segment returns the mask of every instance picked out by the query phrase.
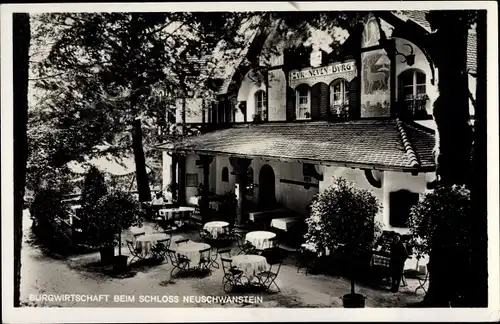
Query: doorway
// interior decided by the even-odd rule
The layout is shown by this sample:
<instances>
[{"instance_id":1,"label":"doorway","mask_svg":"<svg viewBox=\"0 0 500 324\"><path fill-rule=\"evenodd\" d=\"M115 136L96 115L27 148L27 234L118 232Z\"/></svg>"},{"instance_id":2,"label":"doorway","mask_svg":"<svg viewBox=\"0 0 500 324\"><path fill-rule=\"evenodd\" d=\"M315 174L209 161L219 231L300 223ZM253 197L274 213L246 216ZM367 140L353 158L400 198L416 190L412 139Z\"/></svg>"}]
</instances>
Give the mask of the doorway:
<instances>
[{"instance_id":1,"label":"doorway","mask_svg":"<svg viewBox=\"0 0 500 324\"><path fill-rule=\"evenodd\" d=\"M266 164L261 167L259 174L259 207L266 209L270 209L276 205L275 188L275 174L272 167Z\"/></svg>"}]
</instances>

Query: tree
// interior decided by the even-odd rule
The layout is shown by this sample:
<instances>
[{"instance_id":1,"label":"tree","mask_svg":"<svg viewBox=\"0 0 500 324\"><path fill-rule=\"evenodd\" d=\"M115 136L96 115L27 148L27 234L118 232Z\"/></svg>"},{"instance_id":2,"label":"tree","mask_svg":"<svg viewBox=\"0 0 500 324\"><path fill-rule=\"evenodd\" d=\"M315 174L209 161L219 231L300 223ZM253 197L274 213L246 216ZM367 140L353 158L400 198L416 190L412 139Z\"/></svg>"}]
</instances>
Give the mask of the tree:
<instances>
[{"instance_id":1,"label":"tree","mask_svg":"<svg viewBox=\"0 0 500 324\"><path fill-rule=\"evenodd\" d=\"M90 146L107 135L115 135L120 132L130 132L135 119L144 116L158 119L165 114L165 104L148 105L156 94L155 90L161 90L169 100L181 93L185 93L186 89L178 89L179 80L187 73L186 69L191 69L193 58L210 57L206 63L210 70L214 70L220 58L208 55L219 45L222 51L238 47L247 40L239 35L241 24L251 15L244 13L80 13L46 14L39 16L38 35L52 35L53 41L49 55L37 65L38 79L37 85L51 92L61 91L64 95L57 97L62 99L50 105L57 110L65 111L69 105L76 114L83 108L88 107L91 111L100 110L105 117L109 117L113 120L102 119L96 124L103 127L93 134L95 140L80 148L88 150ZM132 134L133 151L136 158L137 176L141 200L147 200L145 171L142 142L136 138L140 135L136 127ZM186 87L201 93L212 89L206 82L209 78L204 76L202 83L187 79ZM73 158L74 154L62 154L67 160ZM76 118L71 114L65 114L67 121ZM92 116L88 116L85 120L92 120ZM83 125L81 129L85 130L87 126ZM71 101L76 99L78 105ZM66 81L61 85L61 79Z\"/></svg>"},{"instance_id":2,"label":"tree","mask_svg":"<svg viewBox=\"0 0 500 324\"><path fill-rule=\"evenodd\" d=\"M98 201L108 193L107 184L106 186L104 175L93 165L88 171L85 177L83 191L82 189L81 204L81 210L84 224L92 217L95 212L96 207Z\"/></svg>"},{"instance_id":3,"label":"tree","mask_svg":"<svg viewBox=\"0 0 500 324\"><path fill-rule=\"evenodd\" d=\"M342 178L335 178L333 184L317 196L311 205L310 217L306 221L309 229L305 235L306 242L314 245L319 252L329 251L333 252L342 251L343 255L350 264L351 288L351 294L355 295L355 274L362 262L363 255L370 251L376 234L379 229L375 221L375 217L381 207L378 201L369 191L355 188L353 183L349 182Z\"/></svg>"},{"instance_id":4,"label":"tree","mask_svg":"<svg viewBox=\"0 0 500 324\"><path fill-rule=\"evenodd\" d=\"M13 68L14 72L13 77L14 101L14 171L15 175L14 180L14 307L20 307L21 256L21 252L23 232L23 211L26 176L27 146L27 133L28 97L28 80L29 58L30 36L30 26L29 15L24 13L14 13L13 16Z\"/></svg>"}]
</instances>

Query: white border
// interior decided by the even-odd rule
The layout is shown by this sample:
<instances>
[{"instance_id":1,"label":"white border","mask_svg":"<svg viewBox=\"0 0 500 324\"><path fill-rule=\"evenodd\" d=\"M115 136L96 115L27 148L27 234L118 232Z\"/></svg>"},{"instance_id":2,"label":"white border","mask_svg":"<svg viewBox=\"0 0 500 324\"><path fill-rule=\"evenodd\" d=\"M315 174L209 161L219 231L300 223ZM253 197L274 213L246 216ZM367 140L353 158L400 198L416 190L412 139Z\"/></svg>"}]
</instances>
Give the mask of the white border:
<instances>
[{"instance_id":1,"label":"white border","mask_svg":"<svg viewBox=\"0 0 500 324\"><path fill-rule=\"evenodd\" d=\"M1 46L2 50L1 71L1 109L2 165L2 295L3 321L9 323L22 323L37 322L41 323L62 322L143 322L167 321L174 322L219 321L370 321L496 321L500 319L499 302L499 291L494 287L500 287L498 274L499 266L499 223L498 200L499 196L498 183L498 101L498 15L496 2L478 1L379 2L253 2L189 3L101 3L23 4L1 5ZM229 309L196 308L184 309L165 309L150 308L146 309L102 308L24 308L16 309L12 308L13 287L12 283L13 275L13 221L12 214L13 188L12 97L12 12L29 12L126 11L233 11L360 10L371 10L488 9L487 22L488 30L487 71L488 111L488 145L488 197L489 277L489 309L413 309L409 308L393 309L268 309Z\"/></svg>"}]
</instances>

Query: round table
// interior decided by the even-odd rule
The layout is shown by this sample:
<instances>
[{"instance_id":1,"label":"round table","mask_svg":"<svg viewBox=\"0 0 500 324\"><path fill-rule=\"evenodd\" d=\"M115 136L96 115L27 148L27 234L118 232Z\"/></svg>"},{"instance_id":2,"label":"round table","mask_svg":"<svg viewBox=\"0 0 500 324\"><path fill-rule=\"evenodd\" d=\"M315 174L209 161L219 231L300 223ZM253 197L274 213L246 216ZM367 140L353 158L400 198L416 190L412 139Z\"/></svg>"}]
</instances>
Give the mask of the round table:
<instances>
[{"instance_id":1,"label":"round table","mask_svg":"<svg viewBox=\"0 0 500 324\"><path fill-rule=\"evenodd\" d=\"M262 250L273 247L273 243L268 241L276 236L276 234L271 232L265 231L255 231L247 233L245 239L253 245L256 249L261 250Z\"/></svg>"},{"instance_id":2,"label":"round table","mask_svg":"<svg viewBox=\"0 0 500 324\"><path fill-rule=\"evenodd\" d=\"M228 232L229 228L229 224L228 222L220 221L212 221L204 224L203 229L210 233L211 237L215 239L217 239L217 238L220 234Z\"/></svg>"},{"instance_id":3,"label":"round table","mask_svg":"<svg viewBox=\"0 0 500 324\"><path fill-rule=\"evenodd\" d=\"M177 253L186 257L190 260L190 266L195 266L199 264L200 260L200 253L198 253L202 250L211 248L210 244L195 242L187 242L189 243L184 243L175 248Z\"/></svg>"},{"instance_id":4,"label":"round table","mask_svg":"<svg viewBox=\"0 0 500 324\"><path fill-rule=\"evenodd\" d=\"M158 241L170 238L167 234L163 233L153 233L151 234L147 234L137 237L135 241L136 243L136 248L138 248L140 252L143 256L145 256L149 254L153 245L157 243Z\"/></svg>"},{"instance_id":5,"label":"round table","mask_svg":"<svg viewBox=\"0 0 500 324\"><path fill-rule=\"evenodd\" d=\"M255 255L248 254L244 255L239 255L232 257L232 266L236 267L240 270L242 270L247 279L250 281L254 278L256 274L260 273L260 272L268 270L268 264L266 258L259 255Z\"/></svg>"}]
</instances>

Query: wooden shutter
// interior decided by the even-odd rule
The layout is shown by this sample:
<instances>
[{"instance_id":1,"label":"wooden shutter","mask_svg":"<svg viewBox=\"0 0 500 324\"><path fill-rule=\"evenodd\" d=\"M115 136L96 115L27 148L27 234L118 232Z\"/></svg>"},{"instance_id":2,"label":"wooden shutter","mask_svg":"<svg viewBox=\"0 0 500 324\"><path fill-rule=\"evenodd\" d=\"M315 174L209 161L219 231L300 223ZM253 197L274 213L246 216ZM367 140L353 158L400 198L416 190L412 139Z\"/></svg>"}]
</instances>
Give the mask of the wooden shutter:
<instances>
[{"instance_id":1,"label":"wooden shutter","mask_svg":"<svg viewBox=\"0 0 500 324\"><path fill-rule=\"evenodd\" d=\"M321 83L316 83L311 89L311 96L310 94L311 101L310 105L311 109L311 119L314 120L318 120L320 117L320 108L321 88Z\"/></svg>"},{"instance_id":2,"label":"wooden shutter","mask_svg":"<svg viewBox=\"0 0 500 324\"><path fill-rule=\"evenodd\" d=\"M353 79L347 85L349 93L349 116L351 116L351 118L359 118L360 116L360 106L358 98L359 98L358 93L358 83L359 81L357 77Z\"/></svg>"},{"instance_id":3,"label":"wooden shutter","mask_svg":"<svg viewBox=\"0 0 500 324\"><path fill-rule=\"evenodd\" d=\"M294 121L296 117L296 101L295 90L289 87L287 87L287 104L286 109L287 107L286 113L286 117L287 121Z\"/></svg>"}]
</instances>

